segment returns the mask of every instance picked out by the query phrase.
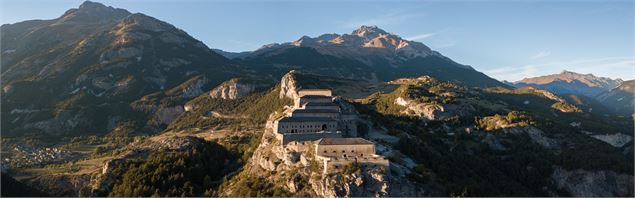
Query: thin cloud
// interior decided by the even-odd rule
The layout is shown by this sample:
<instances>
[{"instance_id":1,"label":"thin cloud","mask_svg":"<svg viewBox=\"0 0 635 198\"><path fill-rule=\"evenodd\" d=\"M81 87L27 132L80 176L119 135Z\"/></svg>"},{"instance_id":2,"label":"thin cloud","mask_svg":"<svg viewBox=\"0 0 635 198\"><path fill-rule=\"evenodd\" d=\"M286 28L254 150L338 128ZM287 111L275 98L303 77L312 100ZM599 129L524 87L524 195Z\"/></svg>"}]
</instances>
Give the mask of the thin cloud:
<instances>
[{"instance_id":1,"label":"thin cloud","mask_svg":"<svg viewBox=\"0 0 635 198\"><path fill-rule=\"evenodd\" d=\"M421 13L410 13L402 11L394 11L392 12L386 13L375 17L366 19L358 20L352 20L341 23L341 26L345 28L357 28L363 25L375 25L380 27L402 22L415 17L421 15Z\"/></svg>"},{"instance_id":2,"label":"thin cloud","mask_svg":"<svg viewBox=\"0 0 635 198\"><path fill-rule=\"evenodd\" d=\"M430 46L434 47L434 49L441 49L453 47L457 45L457 42L453 40L449 41L435 44L433 45L431 44Z\"/></svg>"},{"instance_id":3,"label":"thin cloud","mask_svg":"<svg viewBox=\"0 0 635 198\"><path fill-rule=\"evenodd\" d=\"M426 33L417 35L414 36L405 38L408 40L414 40L416 41L425 39L436 35L438 33Z\"/></svg>"},{"instance_id":4,"label":"thin cloud","mask_svg":"<svg viewBox=\"0 0 635 198\"><path fill-rule=\"evenodd\" d=\"M541 51L536 54L532 56L531 55L531 59L538 59L546 57L550 55L551 55L551 53L547 51Z\"/></svg>"}]
</instances>

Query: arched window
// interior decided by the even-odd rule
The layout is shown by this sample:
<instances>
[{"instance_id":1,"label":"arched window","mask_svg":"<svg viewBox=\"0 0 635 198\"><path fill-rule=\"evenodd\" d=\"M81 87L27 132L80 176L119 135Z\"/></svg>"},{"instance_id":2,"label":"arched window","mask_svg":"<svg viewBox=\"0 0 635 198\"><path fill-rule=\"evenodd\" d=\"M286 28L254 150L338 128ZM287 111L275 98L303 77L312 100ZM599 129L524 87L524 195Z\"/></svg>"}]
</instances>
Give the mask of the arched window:
<instances>
[{"instance_id":1,"label":"arched window","mask_svg":"<svg viewBox=\"0 0 635 198\"><path fill-rule=\"evenodd\" d=\"M322 125L322 130L326 130L327 129L327 125L325 124Z\"/></svg>"}]
</instances>

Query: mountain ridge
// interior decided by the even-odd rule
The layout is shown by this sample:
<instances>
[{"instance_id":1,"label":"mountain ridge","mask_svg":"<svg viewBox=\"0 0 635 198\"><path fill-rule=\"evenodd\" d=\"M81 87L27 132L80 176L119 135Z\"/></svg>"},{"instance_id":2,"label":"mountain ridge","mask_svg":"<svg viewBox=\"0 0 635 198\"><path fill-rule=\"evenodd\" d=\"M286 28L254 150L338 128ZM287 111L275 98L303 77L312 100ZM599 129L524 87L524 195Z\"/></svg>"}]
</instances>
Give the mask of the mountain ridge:
<instances>
[{"instance_id":1,"label":"mountain ridge","mask_svg":"<svg viewBox=\"0 0 635 198\"><path fill-rule=\"evenodd\" d=\"M593 98L600 93L616 87L624 81L618 78L617 79L613 79L605 77L598 77L592 74L582 74L570 71L564 70L561 73L535 77L530 77L510 83L515 87L530 86L551 91L557 94L578 94Z\"/></svg>"},{"instance_id":2,"label":"mountain ridge","mask_svg":"<svg viewBox=\"0 0 635 198\"><path fill-rule=\"evenodd\" d=\"M243 67L210 50L206 45L175 26L141 13L131 13L123 9L112 8L99 3L86 1L77 8L71 9L56 19L20 23L2 26L2 42L2 73L3 95L2 99L3 123L2 127L5 134L17 134L31 130L52 134L70 134L88 131L95 133L107 133L119 123L137 119L136 132L161 130L160 126L171 119L169 115L179 111L179 101L193 96L187 92L198 93L197 89L206 89L230 78L250 74ZM183 94L166 93L170 88L179 86L192 88L183 89ZM148 112L138 104L154 103ZM167 113L162 108L175 112ZM208 78L199 78L201 74ZM96 113L102 111L107 113Z\"/></svg>"},{"instance_id":3,"label":"mountain ridge","mask_svg":"<svg viewBox=\"0 0 635 198\"><path fill-rule=\"evenodd\" d=\"M353 57L362 62L373 65L373 61L368 59L367 56L376 56L380 55L390 59L396 63L400 61L417 57L424 57L433 55L438 56L442 56L439 52L433 51L424 44L414 41L408 41L397 35L389 33L375 26L369 26L363 25L349 34L326 33L316 37L303 36L294 41L280 44L275 43L263 46L252 53L255 54L260 54L268 51L290 46L301 47L311 47L322 53L339 57Z\"/></svg>"},{"instance_id":4,"label":"mountain ridge","mask_svg":"<svg viewBox=\"0 0 635 198\"><path fill-rule=\"evenodd\" d=\"M245 55L239 56L238 60L248 65L253 65L262 70L267 69L276 70L277 77L289 70L299 70L320 75L332 75L336 77L349 78L370 81L388 81L403 77L414 77L424 75L429 75L444 80L458 82L470 86L483 87L508 86L476 70L470 66L458 63L423 44L415 41L409 41L375 26L367 26L363 25L349 34L342 34L328 33L315 37L303 36L294 41L283 43L276 43L265 45L260 48Z\"/></svg>"}]
</instances>

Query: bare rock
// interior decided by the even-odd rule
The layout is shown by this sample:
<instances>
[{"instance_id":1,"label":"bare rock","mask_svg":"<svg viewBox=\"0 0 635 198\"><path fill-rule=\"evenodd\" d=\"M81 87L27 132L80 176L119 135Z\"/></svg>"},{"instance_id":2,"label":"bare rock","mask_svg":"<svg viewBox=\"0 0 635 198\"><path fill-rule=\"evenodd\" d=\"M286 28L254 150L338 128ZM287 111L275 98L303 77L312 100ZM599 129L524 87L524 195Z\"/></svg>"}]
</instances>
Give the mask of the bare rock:
<instances>
[{"instance_id":1,"label":"bare rock","mask_svg":"<svg viewBox=\"0 0 635 198\"><path fill-rule=\"evenodd\" d=\"M173 106L175 107L159 108L157 111L154 116L156 121L160 124L168 124L170 123L185 111L185 109L181 106Z\"/></svg>"},{"instance_id":2,"label":"bare rock","mask_svg":"<svg viewBox=\"0 0 635 198\"><path fill-rule=\"evenodd\" d=\"M295 73L296 74L295 70L291 70L291 71L284 75L281 80L281 87L280 96L278 97L282 98L287 97L287 98L296 99L298 96L298 92L299 86L294 78Z\"/></svg>"},{"instance_id":3,"label":"bare rock","mask_svg":"<svg viewBox=\"0 0 635 198\"><path fill-rule=\"evenodd\" d=\"M501 143L499 139L491 133L487 133L482 141L483 143L487 144L490 149L498 151L502 151L507 150Z\"/></svg>"},{"instance_id":4,"label":"bare rock","mask_svg":"<svg viewBox=\"0 0 635 198\"><path fill-rule=\"evenodd\" d=\"M618 148L622 147L632 141L633 137L622 133L616 133L612 134L608 134L592 135L593 138L600 140Z\"/></svg>"},{"instance_id":5,"label":"bare rock","mask_svg":"<svg viewBox=\"0 0 635 198\"><path fill-rule=\"evenodd\" d=\"M633 175L621 174L611 171L588 171L580 169L569 171L559 167L554 170L554 171L551 177L558 189L564 190L572 196L577 197L619 197L624 196L633 197Z\"/></svg>"},{"instance_id":6,"label":"bare rock","mask_svg":"<svg viewBox=\"0 0 635 198\"><path fill-rule=\"evenodd\" d=\"M542 130L532 126L528 126L524 127L519 127L505 128L502 130L506 133L510 133L515 134L525 133L531 138L532 142L533 142L540 145L544 148L552 150L561 148L560 147L560 143L556 140L552 138L547 137Z\"/></svg>"},{"instance_id":7,"label":"bare rock","mask_svg":"<svg viewBox=\"0 0 635 198\"><path fill-rule=\"evenodd\" d=\"M246 80L239 78L235 78L225 82L211 90L209 94L212 98L231 99L231 100L240 98L248 95L256 91L258 87L262 87L262 85L259 86L258 84L247 82Z\"/></svg>"},{"instance_id":8,"label":"bare rock","mask_svg":"<svg viewBox=\"0 0 635 198\"><path fill-rule=\"evenodd\" d=\"M120 59L125 59L135 57L139 57L142 53L142 49L135 47L123 47L125 48L120 48L115 50L109 51L106 52L101 54L100 58L100 62L105 62Z\"/></svg>"}]
</instances>

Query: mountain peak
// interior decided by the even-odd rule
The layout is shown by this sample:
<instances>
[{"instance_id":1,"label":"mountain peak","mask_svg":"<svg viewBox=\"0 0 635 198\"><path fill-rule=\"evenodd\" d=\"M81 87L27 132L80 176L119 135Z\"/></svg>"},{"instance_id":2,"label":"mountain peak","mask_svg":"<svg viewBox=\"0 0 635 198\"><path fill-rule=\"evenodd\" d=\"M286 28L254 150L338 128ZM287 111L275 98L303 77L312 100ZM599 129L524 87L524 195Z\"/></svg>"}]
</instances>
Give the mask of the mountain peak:
<instances>
[{"instance_id":1,"label":"mountain peak","mask_svg":"<svg viewBox=\"0 0 635 198\"><path fill-rule=\"evenodd\" d=\"M91 23L98 22L100 23L117 21L126 16L130 14L127 10L104 5L100 3L89 1L85 1L76 9L71 9L69 10L61 16L59 23Z\"/></svg>"},{"instance_id":2,"label":"mountain peak","mask_svg":"<svg viewBox=\"0 0 635 198\"><path fill-rule=\"evenodd\" d=\"M91 13L97 15L101 14L102 15L126 15L130 14L127 10L118 8L116 8L109 6L96 2L88 1L84 1L79 7L77 10L80 12L87 13Z\"/></svg>"},{"instance_id":3,"label":"mountain peak","mask_svg":"<svg viewBox=\"0 0 635 198\"><path fill-rule=\"evenodd\" d=\"M361 27L355 30L350 34L355 35L356 35L360 37L364 37L369 38L367 37L373 38L378 36L381 34L388 34L387 32L381 29L376 26L370 26L362 25Z\"/></svg>"},{"instance_id":4,"label":"mountain peak","mask_svg":"<svg viewBox=\"0 0 635 198\"><path fill-rule=\"evenodd\" d=\"M583 74L571 71L565 70L564 70L559 74L563 74L576 75L586 75L584 74ZM591 73L590 75L592 75Z\"/></svg>"},{"instance_id":5,"label":"mountain peak","mask_svg":"<svg viewBox=\"0 0 635 198\"><path fill-rule=\"evenodd\" d=\"M80 10L86 10L103 9L107 9L108 7L103 4L96 2L88 1L84 1L79 7Z\"/></svg>"},{"instance_id":6,"label":"mountain peak","mask_svg":"<svg viewBox=\"0 0 635 198\"><path fill-rule=\"evenodd\" d=\"M419 57L425 57L433 55L443 57L440 53L433 51L428 47L422 43L414 41L408 41L395 34L389 33L375 26L363 25L349 34L340 35L335 33L323 34L317 37L303 36L297 40L279 45L264 46L256 50L255 54L260 54L283 48L287 46L314 48L321 53L331 55L338 57L350 57L365 63L371 64L378 57L384 58L391 63L401 62Z\"/></svg>"},{"instance_id":7,"label":"mountain peak","mask_svg":"<svg viewBox=\"0 0 635 198\"><path fill-rule=\"evenodd\" d=\"M566 70L562 70L560 74L574 73L576 73L571 71Z\"/></svg>"},{"instance_id":8,"label":"mountain peak","mask_svg":"<svg viewBox=\"0 0 635 198\"><path fill-rule=\"evenodd\" d=\"M579 94L591 97L593 97L599 93L613 88L622 83L622 79L613 79L605 77L598 77L592 74L582 74L566 70L559 72L561 73L528 78L512 83L516 86L531 86L553 92L557 94Z\"/></svg>"},{"instance_id":9,"label":"mountain peak","mask_svg":"<svg viewBox=\"0 0 635 198\"><path fill-rule=\"evenodd\" d=\"M153 17L140 13L135 13L127 16L121 20L120 25L126 28L133 29L137 29L147 31L157 32L166 31L177 31L182 32L181 30L168 23L162 21Z\"/></svg>"}]
</instances>

